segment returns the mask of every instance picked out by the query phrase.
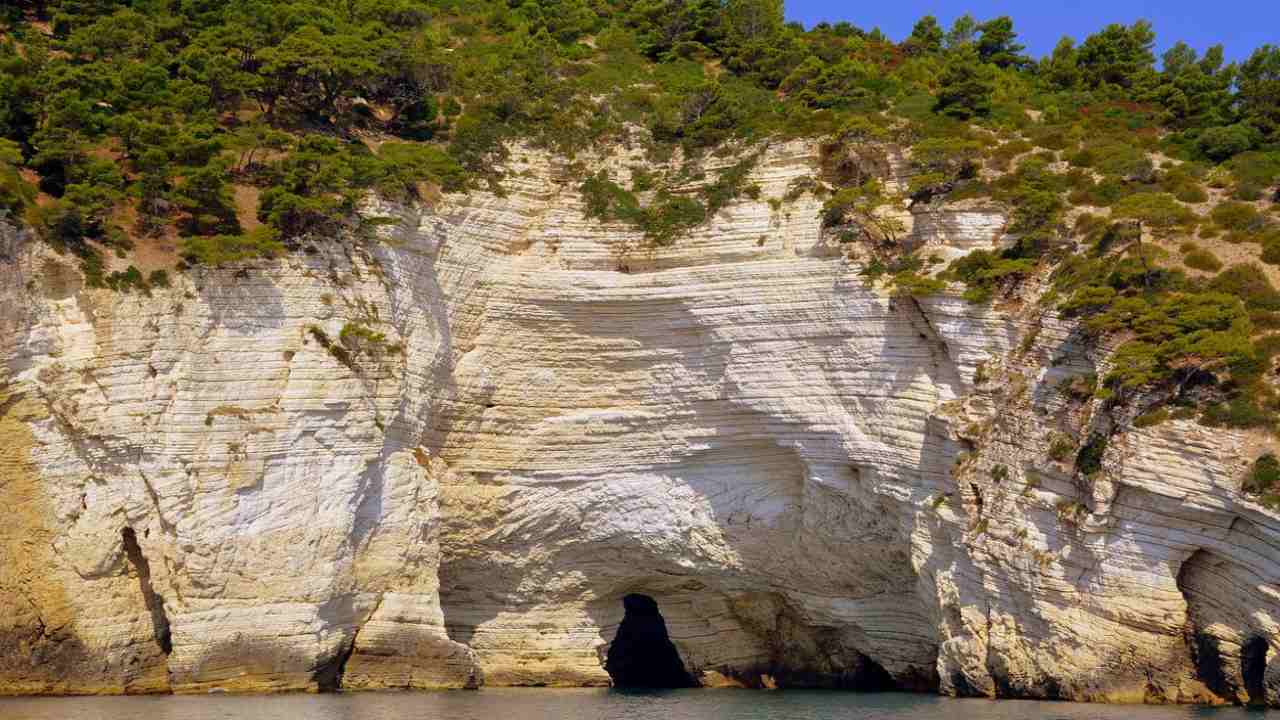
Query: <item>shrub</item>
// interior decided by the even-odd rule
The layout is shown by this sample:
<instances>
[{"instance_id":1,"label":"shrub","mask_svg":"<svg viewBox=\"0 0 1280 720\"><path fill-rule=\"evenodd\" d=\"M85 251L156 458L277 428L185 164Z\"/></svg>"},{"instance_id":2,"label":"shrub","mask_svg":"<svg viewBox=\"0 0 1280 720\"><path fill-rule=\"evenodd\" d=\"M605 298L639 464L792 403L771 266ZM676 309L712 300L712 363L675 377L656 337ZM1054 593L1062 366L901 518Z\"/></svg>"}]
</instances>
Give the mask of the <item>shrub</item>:
<instances>
[{"instance_id":1,"label":"shrub","mask_svg":"<svg viewBox=\"0 0 1280 720\"><path fill-rule=\"evenodd\" d=\"M1208 288L1215 292L1241 299L1250 309L1265 310L1280 310L1280 293L1271 283L1262 269L1255 264L1240 264L1232 266L1210 281Z\"/></svg>"},{"instance_id":2,"label":"shrub","mask_svg":"<svg viewBox=\"0 0 1280 720\"><path fill-rule=\"evenodd\" d=\"M1215 162L1222 162L1233 156L1251 149L1257 141L1257 131L1247 126L1238 124L1229 126L1208 128L1201 133L1196 141L1197 147L1201 154Z\"/></svg>"},{"instance_id":3,"label":"shrub","mask_svg":"<svg viewBox=\"0 0 1280 720\"><path fill-rule=\"evenodd\" d=\"M1195 269L1207 272L1216 272L1222 269L1223 265L1221 261L1209 251L1200 248L1196 248L1191 250L1184 255L1183 261L1186 266Z\"/></svg>"},{"instance_id":4,"label":"shrub","mask_svg":"<svg viewBox=\"0 0 1280 720\"><path fill-rule=\"evenodd\" d=\"M1236 185L1231 196L1234 200L1249 202L1254 202L1262 199L1264 195L1264 189L1256 185L1241 183Z\"/></svg>"},{"instance_id":5,"label":"shrub","mask_svg":"<svg viewBox=\"0 0 1280 720\"><path fill-rule=\"evenodd\" d=\"M437 183L445 192L456 192L465 189L467 176L465 171L456 159L437 147L422 144L389 142L380 146L378 152L381 178L378 183L379 189L391 194L405 196L417 196L417 184L424 181Z\"/></svg>"},{"instance_id":6,"label":"shrub","mask_svg":"<svg viewBox=\"0 0 1280 720\"><path fill-rule=\"evenodd\" d=\"M43 240L60 251L69 249L78 254L88 251L85 239L101 235L101 228L86 218L79 208L69 201L60 199L44 205L31 206L26 215L26 220Z\"/></svg>"},{"instance_id":7,"label":"shrub","mask_svg":"<svg viewBox=\"0 0 1280 720\"><path fill-rule=\"evenodd\" d=\"M1211 219L1218 225L1227 230L1250 232L1260 229L1264 225L1264 220L1260 213L1251 205L1240 202L1224 202L1214 207L1210 213Z\"/></svg>"},{"instance_id":8,"label":"shrub","mask_svg":"<svg viewBox=\"0 0 1280 720\"><path fill-rule=\"evenodd\" d=\"M1225 402L1211 404L1204 409L1201 418L1202 423L1211 427L1227 427L1241 429L1268 427L1274 426L1275 421L1271 414L1260 408L1250 397L1238 396Z\"/></svg>"},{"instance_id":9,"label":"shrub","mask_svg":"<svg viewBox=\"0 0 1280 720\"><path fill-rule=\"evenodd\" d=\"M1051 437L1049 449L1049 456L1053 461L1062 462L1067 460L1076 448L1076 442L1071 436L1064 433L1054 433Z\"/></svg>"},{"instance_id":10,"label":"shrub","mask_svg":"<svg viewBox=\"0 0 1280 720\"><path fill-rule=\"evenodd\" d=\"M1162 193L1141 192L1124 198L1115 203L1111 217L1118 219L1128 218L1138 220L1158 233L1166 232L1176 227L1187 225L1195 219L1195 214L1189 209L1182 205L1170 194Z\"/></svg>"},{"instance_id":11,"label":"shrub","mask_svg":"<svg viewBox=\"0 0 1280 720\"><path fill-rule=\"evenodd\" d=\"M1209 199L1205 190L1197 184L1184 184L1176 187L1174 191L1174 196L1178 201L1191 204L1197 204L1205 202Z\"/></svg>"},{"instance_id":12,"label":"shrub","mask_svg":"<svg viewBox=\"0 0 1280 720\"><path fill-rule=\"evenodd\" d=\"M285 253L285 247L278 239L278 231L268 226L263 226L245 234L189 237L181 240L181 255L186 262L193 265L205 265L214 267L259 258L272 258Z\"/></svg>"},{"instance_id":13,"label":"shrub","mask_svg":"<svg viewBox=\"0 0 1280 720\"><path fill-rule=\"evenodd\" d=\"M137 290L146 295L150 295L150 286L138 268L131 264L125 271L116 271L104 276L100 272L94 275L88 276L90 287L106 287L118 292L123 292L127 293L133 290Z\"/></svg>"},{"instance_id":14,"label":"shrub","mask_svg":"<svg viewBox=\"0 0 1280 720\"><path fill-rule=\"evenodd\" d=\"M630 170L632 189L633 192L644 192L650 190L655 186L656 180L652 172L641 166L632 166Z\"/></svg>"},{"instance_id":15,"label":"shrub","mask_svg":"<svg viewBox=\"0 0 1280 720\"><path fill-rule=\"evenodd\" d=\"M1133 421L1133 425L1137 428L1146 428L1158 425L1170 419L1170 414L1168 410L1164 408L1159 408L1139 416Z\"/></svg>"},{"instance_id":16,"label":"shrub","mask_svg":"<svg viewBox=\"0 0 1280 720\"><path fill-rule=\"evenodd\" d=\"M393 352L399 349L399 346L388 346L385 334L373 330L358 322L346 322L339 334L339 343L349 352L349 356L353 361L364 355L379 356L387 352Z\"/></svg>"},{"instance_id":17,"label":"shrub","mask_svg":"<svg viewBox=\"0 0 1280 720\"><path fill-rule=\"evenodd\" d=\"M1011 162L1015 157L1032 151L1035 147L1030 143L1024 140L1017 139L1005 143L991 150L988 155L988 166L995 170L1004 171L1009 170Z\"/></svg>"},{"instance_id":18,"label":"shrub","mask_svg":"<svg viewBox=\"0 0 1280 720\"><path fill-rule=\"evenodd\" d=\"M1277 486L1280 482L1280 461L1275 454L1268 453L1261 456L1255 460L1249 473L1242 483L1242 490L1247 493L1256 496L1265 504L1270 507L1280 506L1280 496L1276 494Z\"/></svg>"},{"instance_id":19,"label":"shrub","mask_svg":"<svg viewBox=\"0 0 1280 720\"><path fill-rule=\"evenodd\" d=\"M921 275L913 271L905 271L894 274L892 281L898 294L906 296L919 297L925 297L943 292L946 288L946 283L942 280Z\"/></svg>"},{"instance_id":20,"label":"shrub","mask_svg":"<svg viewBox=\"0 0 1280 720\"><path fill-rule=\"evenodd\" d=\"M504 142L503 130L506 124L486 113L472 113L468 112L460 117L454 127L448 152L460 165L470 171L478 173L492 173L495 166L507 158L509 153Z\"/></svg>"},{"instance_id":21,"label":"shrub","mask_svg":"<svg viewBox=\"0 0 1280 720\"><path fill-rule=\"evenodd\" d=\"M1129 179L1144 182L1148 181L1154 176L1154 166L1144 150L1130 142L1108 142L1090 147L1095 154L1094 168L1103 174L1123 179Z\"/></svg>"},{"instance_id":22,"label":"shrub","mask_svg":"<svg viewBox=\"0 0 1280 720\"><path fill-rule=\"evenodd\" d=\"M1019 237L1019 243L1021 248L1041 250L1048 244L1064 209L1061 201L1055 191L1038 189L1028 187L1022 189L1012 198L1014 205L1008 232Z\"/></svg>"},{"instance_id":23,"label":"shrub","mask_svg":"<svg viewBox=\"0 0 1280 720\"><path fill-rule=\"evenodd\" d=\"M1108 445L1108 438L1100 433L1093 433L1077 453L1076 462L1076 470L1087 477L1095 474L1102 469L1102 461Z\"/></svg>"},{"instance_id":24,"label":"shrub","mask_svg":"<svg viewBox=\"0 0 1280 720\"><path fill-rule=\"evenodd\" d=\"M643 226L647 238L657 246L670 246L680 234L689 230L705 221L707 217L707 208L698 200L688 196L660 193L656 202L645 210L643 217Z\"/></svg>"},{"instance_id":25,"label":"shrub","mask_svg":"<svg viewBox=\"0 0 1280 720\"><path fill-rule=\"evenodd\" d=\"M986 384L990 378L988 371L986 362L980 362L976 364L973 381L976 386L981 386Z\"/></svg>"},{"instance_id":26,"label":"shrub","mask_svg":"<svg viewBox=\"0 0 1280 720\"><path fill-rule=\"evenodd\" d=\"M1112 357L1113 368L1106 381L1114 390L1129 390L1169 382L1177 372L1188 372L1194 368L1213 368L1231 364L1252 355L1252 347L1248 338L1249 327L1247 313L1236 296L1216 292L1196 293L1174 292L1150 301L1138 296L1121 297L1085 320L1085 327L1096 334L1131 333L1135 337L1119 346Z\"/></svg>"},{"instance_id":27,"label":"shrub","mask_svg":"<svg viewBox=\"0 0 1280 720\"><path fill-rule=\"evenodd\" d=\"M760 186L746 182L759 157L754 155L743 159L731 166L720 171L715 181L703 188L700 193L706 206L705 216L713 216L740 196L754 194L758 198Z\"/></svg>"},{"instance_id":28,"label":"shrub","mask_svg":"<svg viewBox=\"0 0 1280 720\"><path fill-rule=\"evenodd\" d=\"M29 205L34 202L36 195L36 188L22 178L18 168L22 163L22 158L18 144L0 136L0 219L7 213L18 215Z\"/></svg>"},{"instance_id":29,"label":"shrub","mask_svg":"<svg viewBox=\"0 0 1280 720\"><path fill-rule=\"evenodd\" d=\"M914 197L925 198L937 193L939 188L958 180L971 178L976 175L983 145L966 137L925 138L912 146L911 163L914 173L907 192ZM858 181L864 182L865 178Z\"/></svg>"},{"instance_id":30,"label":"shrub","mask_svg":"<svg viewBox=\"0 0 1280 720\"><path fill-rule=\"evenodd\" d=\"M635 195L611 180L604 169L597 174L588 178L580 185L579 190L585 202L584 215L605 222L623 221L630 222L640 222L641 212L639 201Z\"/></svg>"},{"instance_id":31,"label":"shrub","mask_svg":"<svg viewBox=\"0 0 1280 720\"><path fill-rule=\"evenodd\" d=\"M1264 263L1275 265L1280 265L1280 232L1275 232L1263 237L1261 258Z\"/></svg>"},{"instance_id":32,"label":"shrub","mask_svg":"<svg viewBox=\"0 0 1280 720\"><path fill-rule=\"evenodd\" d=\"M607 222L626 222L644 231L646 238L656 246L670 245L681 234L703 223L738 197L745 195L754 199L759 197L760 186L748 182L749 175L758 160L758 156L750 156L719 172L715 180L702 188L697 197L674 193L666 188L659 188L649 206L642 206L636 195L609 178L607 171L603 170L585 180L578 188L585 202L584 215ZM632 181L647 187L654 179L646 174L638 174L632 169Z\"/></svg>"},{"instance_id":33,"label":"shrub","mask_svg":"<svg viewBox=\"0 0 1280 720\"><path fill-rule=\"evenodd\" d=\"M1086 375L1064 378L1057 386L1058 390L1071 399L1078 402L1089 400L1095 395L1098 380L1095 374L1091 373Z\"/></svg>"},{"instance_id":34,"label":"shrub","mask_svg":"<svg viewBox=\"0 0 1280 720\"><path fill-rule=\"evenodd\" d=\"M905 229L901 221L894 217L885 215L878 212L880 208L891 203L891 198L885 194L883 187L878 180L869 180L859 186L843 188L824 203L822 219L824 227L830 228L850 224L855 225L865 238L876 242L895 239Z\"/></svg>"},{"instance_id":35,"label":"shrub","mask_svg":"<svg viewBox=\"0 0 1280 720\"><path fill-rule=\"evenodd\" d=\"M356 368L353 358L348 350L340 344L333 343L325 331L317 325L309 325L306 332L323 348L327 351L338 361L354 371Z\"/></svg>"},{"instance_id":36,"label":"shrub","mask_svg":"<svg viewBox=\"0 0 1280 720\"><path fill-rule=\"evenodd\" d=\"M1270 188L1280 181L1280 151L1273 151L1267 152L1248 152L1235 156L1228 164L1231 173L1238 185L1244 185L1260 188Z\"/></svg>"},{"instance_id":37,"label":"shrub","mask_svg":"<svg viewBox=\"0 0 1280 720\"><path fill-rule=\"evenodd\" d=\"M1080 168L1092 168L1097 160L1094 152L1087 148L1083 148L1078 151L1068 155L1067 161L1071 167Z\"/></svg>"}]
</instances>

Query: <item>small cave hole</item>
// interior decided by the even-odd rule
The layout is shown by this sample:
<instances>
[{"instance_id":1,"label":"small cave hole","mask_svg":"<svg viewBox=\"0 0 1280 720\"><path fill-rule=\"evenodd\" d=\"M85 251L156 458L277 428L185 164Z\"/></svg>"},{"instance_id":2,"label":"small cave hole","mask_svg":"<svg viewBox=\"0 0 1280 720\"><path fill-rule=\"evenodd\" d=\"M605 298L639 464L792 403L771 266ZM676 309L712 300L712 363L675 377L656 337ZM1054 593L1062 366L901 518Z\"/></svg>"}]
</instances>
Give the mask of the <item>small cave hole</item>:
<instances>
[{"instance_id":1,"label":"small cave hole","mask_svg":"<svg viewBox=\"0 0 1280 720\"><path fill-rule=\"evenodd\" d=\"M1242 679L1251 705L1265 705L1267 701L1265 687L1265 678L1267 658L1269 647L1266 639L1260 636L1253 636L1242 646L1240 658Z\"/></svg>"},{"instance_id":2,"label":"small cave hole","mask_svg":"<svg viewBox=\"0 0 1280 720\"><path fill-rule=\"evenodd\" d=\"M684 688L695 687L699 684L687 671L674 644L670 640L665 621L654 598L641 594L628 594L623 598L624 616L614 640L608 650L605 668L616 688Z\"/></svg>"}]
</instances>

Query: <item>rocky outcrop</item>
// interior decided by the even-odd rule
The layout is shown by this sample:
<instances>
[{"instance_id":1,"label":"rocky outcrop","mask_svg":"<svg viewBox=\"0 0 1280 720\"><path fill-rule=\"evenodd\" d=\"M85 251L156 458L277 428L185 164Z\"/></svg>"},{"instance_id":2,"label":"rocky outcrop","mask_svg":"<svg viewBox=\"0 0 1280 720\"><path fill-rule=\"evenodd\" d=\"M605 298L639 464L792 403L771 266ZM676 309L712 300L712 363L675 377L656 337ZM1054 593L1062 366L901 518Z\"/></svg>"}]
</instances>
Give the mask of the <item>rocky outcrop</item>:
<instances>
[{"instance_id":1,"label":"rocky outcrop","mask_svg":"<svg viewBox=\"0 0 1280 720\"><path fill-rule=\"evenodd\" d=\"M1239 478L1260 439L1179 421L1118 432L1096 402L1063 389L1107 362L1044 304L1037 283L991 307L969 305L954 294L915 299L878 290L819 228L817 198L783 199L795 179L815 173L816 150L799 141L773 146L753 173L760 199L739 201L671 248L649 248L632 229L589 221L567 169L534 152L516 153L503 197L473 192L430 208L371 201L364 214L382 217L374 239L322 242L278 262L190 272L149 296L85 289L70 260L4 229L0 494L11 515L0 531L0 692L130 692L608 684L607 653L633 593L654 601L684 667L700 685L897 687L959 694L1119 701L1280 703L1276 542L1280 518L1239 493ZM917 207L907 242L947 255L1000 243L1005 219L991 207ZM1107 437L1100 474L1085 479L1051 447L1059 436L1086 437Z\"/></svg>"}]
</instances>

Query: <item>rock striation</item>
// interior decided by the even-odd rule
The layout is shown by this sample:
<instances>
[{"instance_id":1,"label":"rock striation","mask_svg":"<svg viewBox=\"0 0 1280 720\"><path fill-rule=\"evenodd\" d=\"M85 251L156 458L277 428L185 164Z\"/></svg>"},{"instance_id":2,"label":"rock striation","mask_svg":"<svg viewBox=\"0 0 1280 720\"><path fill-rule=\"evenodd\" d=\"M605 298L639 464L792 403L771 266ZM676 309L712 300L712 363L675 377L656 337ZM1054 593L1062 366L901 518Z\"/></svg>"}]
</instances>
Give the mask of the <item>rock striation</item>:
<instances>
[{"instance_id":1,"label":"rock striation","mask_svg":"<svg viewBox=\"0 0 1280 720\"><path fill-rule=\"evenodd\" d=\"M0 222L0 503L0 693L133 693L608 684L606 661L630 594L653 600L688 674L701 685L903 688L967 695L1129 702L1280 702L1280 517L1240 493L1240 476L1265 439L1176 420L1144 429L1116 426L1093 402L1066 391L1071 379L1105 371L1107 359L1040 299L1040 283L993 306L971 306L952 293L913 299L875 288L819 226L819 199L787 196L795 180L817 173L817 148L800 141L771 146L752 174L761 196L736 202L672 248L649 248L632 228L589 221L567 168L536 152L516 152L502 197L476 191L427 207L370 199L364 214L384 218L373 241L320 243L276 262L187 272L149 296L88 289L70 261ZM947 256L1001 243L1005 219L997 208L929 206L912 209L908 241ZM1055 437L1108 435L1101 472L1086 479L1051 451Z\"/></svg>"}]
</instances>

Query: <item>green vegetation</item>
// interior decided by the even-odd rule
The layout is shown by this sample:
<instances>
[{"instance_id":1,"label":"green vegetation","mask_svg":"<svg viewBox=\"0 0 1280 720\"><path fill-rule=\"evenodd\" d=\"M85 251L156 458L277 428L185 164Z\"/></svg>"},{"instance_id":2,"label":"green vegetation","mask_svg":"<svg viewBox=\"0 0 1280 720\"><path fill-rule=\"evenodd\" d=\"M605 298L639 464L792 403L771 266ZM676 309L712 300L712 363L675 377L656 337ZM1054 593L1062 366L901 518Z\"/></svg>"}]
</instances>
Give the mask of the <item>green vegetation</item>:
<instances>
[{"instance_id":1,"label":"green vegetation","mask_svg":"<svg viewBox=\"0 0 1280 720\"><path fill-rule=\"evenodd\" d=\"M403 348L399 345L389 345L384 333L375 331L360 322L347 322L343 327L336 342L318 325L307 326L306 333L340 363L355 372L360 372L359 360L364 356L377 361L389 354L400 353Z\"/></svg>"},{"instance_id":2,"label":"green vegetation","mask_svg":"<svg viewBox=\"0 0 1280 720\"><path fill-rule=\"evenodd\" d=\"M961 18L947 29L925 16L902 43L845 22L804 28L784 21L781 0L250 0L232 3L166 0L50 0L18 3L0 14L0 216L21 216L50 246L77 256L91 286L143 291L168 284L168 275L145 277L135 268L108 273L104 253L121 255L150 237L178 236L183 267L229 265L364 237L355 208L369 192L431 203L442 194L478 188L502 194L505 162L519 145L549 151L572 161L604 147L639 147L649 160L618 175L570 162L587 217L638 229L652 246L671 245L741 198L760 198L751 172L770 141L794 137L821 138L820 171L767 200L776 213L808 193L822 202L822 232L873 281L886 277L898 295L929 295L956 281L975 304L1009 299L1028 277L1050 273L1052 303L1095 341L1117 348L1103 378L1078 379L1066 390L1074 401L1136 402L1144 419L1166 404L1193 409L1209 424L1273 427L1280 400L1267 382L1280 328L1280 297L1256 264L1227 266L1205 247L1183 248L1184 271L1160 246L1189 235L1257 246L1262 263L1280 264L1280 46L1262 46L1243 63L1225 63L1221 46L1201 54L1178 42L1157 61L1150 24L1110 25L1079 42L1064 38L1048 58L1027 58L1011 18ZM972 252L938 273L901 247L905 205L976 198L1003 206L1009 212L1009 247ZM336 340L310 335L346 361L388 350L374 332L353 328ZM910 158L911 179L900 197L882 181L896 152Z\"/></svg>"},{"instance_id":3,"label":"green vegetation","mask_svg":"<svg viewBox=\"0 0 1280 720\"><path fill-rule=\"evenodd\" d=\"M337 361L354 371L358 369L352 356L346 347L333 341L323 329L315 325L309 325L306 333L334 357Z\"/></svg>"},{"instance_id":4,"label":"green vegetation","mask_svg":"<svg viewBox=\"0 0 1280 720\"><path fill-rule=\"evenodd\" d=\"M265 226L247 233L232 235L210 236L196 236L185 238L182 243L181 254L185 261L192 265L200 264L214 267L226 264L240 262L255 258L269 258L285 253L285 247L278 239L278 232L273 228Z\"/></svg>"},{"instance_id":5,"label":"green vegetation","mask_svg":"<svg viewBox=\"0 0 1280 720\"><path fill-rule=\"evenodd\" d=\"M1134 419L1133 425L1138 428L1145 428L1157 426L1169 420L1171 415L1167 408L1161 407L1144 414Z\"/></svg>"},{"instance_id":6,"label":"green vegetation","mask_svg":"<svg viewBox=\"0 0 1280 720\"><path fill-rule=\"evenodd\" d=\"M1210 252L1197 246L1193 245L1185 251L1183 258L1183 263L1188 267L1194 269L1212 273L1221 270L1223 266L1222 262L1214 255Z\"/></svg>"},{"instance_id":7,"label":"green vegetation","mask_svg":"<svg viewBox=\"0 0 1280 720\"><path fill-rule=\"evenodd\" d=\"M1200 201L1198 182L1152 167L1147 150L1220 167L1223 185L1245 200L1271 195L1280 176L1279 47L1263 46L1242 64L1224 64L1221 47L1199 56L1183 43L1170 48L1157 71L1150 25L1110 25L1077 45L1068 39L1038 63L1022 54L1013 19L962 17L948 30L926 16L901 44L845 22L805 28L784 21L781 0L254 0L234 3L171 2L167 0L51 0L19 3L0 23L0 211L29 214L44 236L84 257L122 233L136 240L173 226L197 250L191 257L244 258L243 218L256 215L286 244L308 233L338 237L355 222L354 203L368 190L424 198L481 184L501 192L502 165L515 141L567 155L640 137L655 160L682 147L691 175L664 183L637 174L622 193L605 177L582 178L593 217L632 223L656 244L669 244L750 188L721 172L720 186L690 191L702 157L734 140L749 145L774 137L835 135L862 127L860 138L915 146L922 167L911 196L987 194L1018 209L1014 230L1028 239L1015 261L1042 254L1068 191L1076 203L1118 206L1127 215L1166 229L1187 220L1177 202ZM876 194L865 175L835 183L830 210L882 237L893 233L865 221ZM1019 163L1019 180L984 188L974 171L985 161L1002 168L1026 152L1041 166ZM1069 177L1043 169L1060 156L1084 172ZM53 199L54 210L34 211L33 184ZM258 187L257 207L242 207L241 185ZM643 204L626 193L654 193Z\"/></svg>"},{"instance_id":8,"label":"green vegetation","mask_svg":"<svg viewBox=\"0 0 1280 720\"><path fill-rule=\"evenodd\" d=\"M1093 433L1088 440L1078 451L1075 466L1077 471L1085 476L1092 476L1101 470L1102 463L1108 444L1108 439L1106 435L1099 433Z\"/></svg>"},{"instance_id":9,"label":"green vegetation","mask_svg":"<svg viewBox=\"0 0 1280 720\"><path fill-rule=\"evenodd\" d=\"M35 199L36 189L21 176L19 169L23 161L19 146L11 140L0 139L0 217L10 214L21 214Z\"/></svg>"},{"instance_id":10,"label":"green vegetation","mask_svg":"<svg viewBox=\"0 0 1280 720\"><path fill-rule=\"evenodd\" d=\"M378 358L390 353L399 353L402 348L398 345L388 345L385 334L373 330L359 322L348 322L343 326L339 336L339 341L343 347L347 349L352 359L356 360L363 356Z\"/></svg>"},{"instance_id":11,"label":"green vegetation","mask_svg":"<svg viewBox=\"0 0 1280 720\"><path fill-rule=\"evenodd\" d=\"M742 195L759 196L759 187L746 181L759 156L753 155L717 172L716 180L703 186L695 192L681 192L665 184L659 184L651 201L644 206L636 193L650 190L659 182L648 173L632 174L633 190L628 190L612 180L604 170L586 179L579 188L585 204L584 213L589 217L605 222L619 222L628 223L643 231L647 239L655 245L669 245L681 234L703 223Z\"/></svg>"},{"instance_id":12,"label":"green vegetation","mask_svg":"<svg viewBox=\"0 0 1280 720\"><path fill-rule=\"evenodd\" d=\"M1280 352L1280 337L1268 333L1278 325L1270 318L1280 307L1280 295L1257 265L1234 265L1205 280L1191 280L1179 272L1154 267L1135 243L1125 250L1103 258L1070 257L1054 272L1058 289L1071 292L1060 307L1065 314L1080 318L1083 329L1098 338L1113 337L1123 338L1112 357L1112 369L1105 379L1105 396L1121 400L1153 397L1201 408L1201 420L1207 424L1235 427L1273 427L1280 402L1263 377L1272 365L1272 358ZM1149 407L1144 419L1150 420L1159 407Z\"/></svg>"},{"instance_id":13,"label":"green vegetation","mask_svg":"<svg viewBox=\"0 0 1280 720\"><path fill-rule=\"evenodd\" d=\"M991 300L997 288L1019 280L1034 270L1036 262L1029 258L1021 258L1008 254L1000 254L984 250L977 250L951 264L947 272L947 277L967 284L965 299L975 303L984 303Z\"/></svg>"},{"instance_id":14,"label":"green vegetation","mask_svg":"<svg viewBox=\"0 0 1280 720\"><path fill-rule=\"evenodd\" d=\"M859 185L841 188L824 203L822 219L824 227L842 229L841 240L846 242L861 239L874 243L894 242L905 229L900 220L879 211L894 202L885 192L882 183L877 179L869 179Z\"/></svg>"},{"instance_id":15,"label":"green vegetation","mask_svg":"<svg viewBox=\"0 0 1280 720\"><path fill-rule=\"evenodd\" d=\"M1280 460L1273 453L1268 453L1259 457L1253 464L1251 470L1242 483L1242 489L1247 493L1257 496L1261 502L1269 507L1276 508L1280 506Z\"/></svg>"},{"instance_id":16,"label":"green vegetation","mask_svg":"<svg viewBox=\"0 0 1280 720\"><path fill-rule=\"evenodd\" d=\"M1112 218L1117 220L1132 219L1151 229L1158 234L1166 234L1179 227L1185 228L1194 222L1195 214L1169 194L1165 193L1139 192L1119 200L1112 208Z\"/></svg>"},{"instance_id":17,"label":"green vegetation","mask_svg":"<svg viewBox=\"0 0 1280 720\"><path fill-rule=\"evenodd\" d=\"M1064 433L1054 433L1050 439L1050 444L1048 454L1051 459L1058 462L1065 462L1078 447L1074 438Z\"/></svg>"}]
</instances>

